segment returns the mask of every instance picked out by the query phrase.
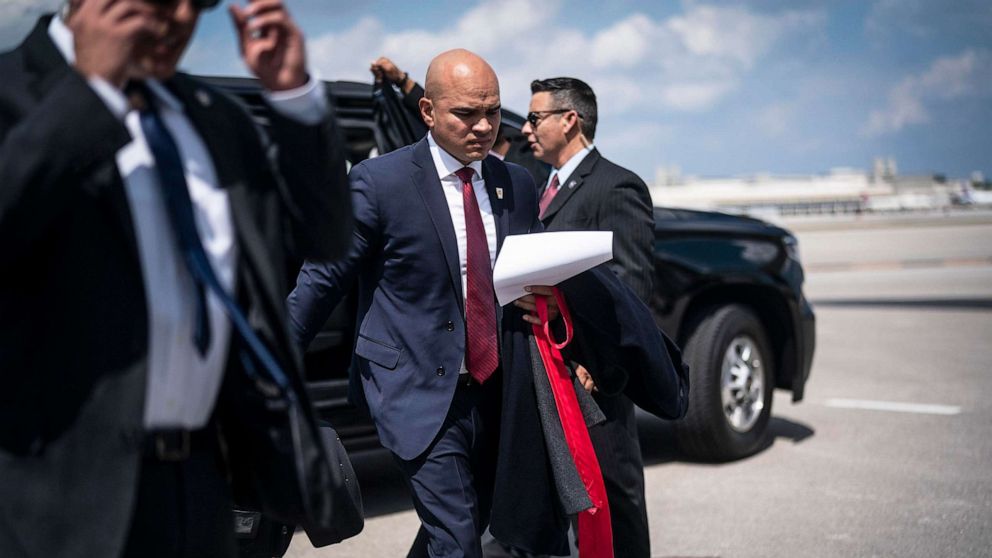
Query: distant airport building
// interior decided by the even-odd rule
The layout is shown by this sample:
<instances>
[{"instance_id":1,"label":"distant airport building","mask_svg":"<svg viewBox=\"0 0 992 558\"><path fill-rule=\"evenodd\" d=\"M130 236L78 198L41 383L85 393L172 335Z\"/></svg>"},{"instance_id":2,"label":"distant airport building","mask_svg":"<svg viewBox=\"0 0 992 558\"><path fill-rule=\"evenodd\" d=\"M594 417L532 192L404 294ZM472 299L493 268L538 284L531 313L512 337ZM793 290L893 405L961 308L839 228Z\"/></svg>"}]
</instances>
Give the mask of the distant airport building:
<instances>
[{"instance_id":1,"label":"distant airport building","mask_svg":"<svg viewBox=\"0 0 992 558\"><path fill-rule=\"evenodd\" d=\"M660 168L650 189L654 204L658 206L682 207L759 215L816 215L846 213L922 210L946 207L961 200L961 193L970 189L967 181L947 181L942 175L899 176L895 160L891 158L877 158L871 172L849 168L836 168L823 175L782 175L760 174L742 177L718 178L683 176L677 166Z\"/></svg>"}]
</instances>

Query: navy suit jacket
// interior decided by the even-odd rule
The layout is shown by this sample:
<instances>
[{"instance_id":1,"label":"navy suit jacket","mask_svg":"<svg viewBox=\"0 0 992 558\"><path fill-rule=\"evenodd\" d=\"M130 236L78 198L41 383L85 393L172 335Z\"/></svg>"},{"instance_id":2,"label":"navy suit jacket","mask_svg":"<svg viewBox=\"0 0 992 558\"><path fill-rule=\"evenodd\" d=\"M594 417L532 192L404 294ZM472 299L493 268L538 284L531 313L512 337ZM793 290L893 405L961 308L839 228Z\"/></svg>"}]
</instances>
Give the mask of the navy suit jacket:
<instances>
[{"instance_id":1,"label":"navy suit jacket","mask_svg":"<svg viewBox=\"0 0 992 558\"><path fill-rule=\"evenodd\" d=\"M405 460L421 455L439 431L453 397L465 350L464 297L462 291L458 250L450 213L426 139L353 167L350 178L356 225L352 247L344 258L329 262L307 261L288 300L292 330L299 344L308 346L338 302L358 280L358 326L351 369L351 386L362 385L366 405L376 424L382 444ZM494 213L499 251L507 235L541 231L535 183L525 169L490 156L483 161L482 173ZM519 312L499 312L503 327L516 329ZM507 350L517 351L503 344L502 363L517 361ZM359 404L361 395L352 391L352 400Z\"/></svg>"}]
</instances>

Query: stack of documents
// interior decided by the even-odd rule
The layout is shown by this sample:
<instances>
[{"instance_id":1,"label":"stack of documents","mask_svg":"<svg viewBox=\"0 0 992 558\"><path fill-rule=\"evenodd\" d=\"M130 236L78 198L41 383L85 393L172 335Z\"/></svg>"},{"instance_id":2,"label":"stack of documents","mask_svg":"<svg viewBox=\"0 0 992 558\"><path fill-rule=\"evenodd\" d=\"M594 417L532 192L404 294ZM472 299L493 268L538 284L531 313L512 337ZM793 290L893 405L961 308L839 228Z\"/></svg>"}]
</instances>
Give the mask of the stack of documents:
<instances>
[{"instance_id":1,"label":"stack of documents","mask_svg":"<svg viewBox=\"0 0 992 558\"><path fill-rule=\"evenodd\" d=\"M560 231L506 236L494 268L494 287L499 305L504 306L527 294L523 287L535 285L553 286L582 272L612 259L613 232L609 231Z\"/></svg>"}]
</instances>

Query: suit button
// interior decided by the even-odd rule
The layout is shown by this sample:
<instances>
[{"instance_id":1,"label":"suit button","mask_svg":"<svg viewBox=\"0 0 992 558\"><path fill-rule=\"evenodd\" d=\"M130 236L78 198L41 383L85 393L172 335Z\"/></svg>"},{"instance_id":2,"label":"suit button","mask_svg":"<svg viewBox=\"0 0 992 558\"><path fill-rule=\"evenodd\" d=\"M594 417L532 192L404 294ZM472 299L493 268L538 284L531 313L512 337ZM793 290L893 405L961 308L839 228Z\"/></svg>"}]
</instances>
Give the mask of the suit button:
<instances>
[{"instance_id":1,"label":"suit button","mask_svg":"<svg viewBox=\"0 0 992 558\"><path fill-rule=\"evenodd\" d=\"M448 321L445 326L447 331L451 332L454 331L455 327L454 323L452 321Z\"/></svg>"},{"instance_id":2,"label":"suit button","mask_svg":"<svg viewBox=\"0 0 992 558\"><path fill-rule=\"evenodd\" d=\"M436 373L437 376L443 376L445 375L445 371L443 366L437 368Z\"/></svg>"}]
</instances>

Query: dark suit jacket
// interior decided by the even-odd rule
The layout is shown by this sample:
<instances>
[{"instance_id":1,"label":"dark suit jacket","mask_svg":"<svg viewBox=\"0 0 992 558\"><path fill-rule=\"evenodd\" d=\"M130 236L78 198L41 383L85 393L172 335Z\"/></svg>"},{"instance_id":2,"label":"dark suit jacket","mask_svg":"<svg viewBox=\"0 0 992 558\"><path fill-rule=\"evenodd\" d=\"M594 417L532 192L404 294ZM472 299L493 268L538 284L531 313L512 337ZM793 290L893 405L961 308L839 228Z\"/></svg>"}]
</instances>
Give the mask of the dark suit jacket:
<instances>
[{"instance_id":1,"label":"dark suit jacket","mask_svg":"<svg viewBox=\"0 0 992 558\"><path fill-rule=\"evenodd\" d=\"M552 200L542 219L546 231L589 230L614 231L612 270L647 304L652 294L652 279L654 271L652 254L653 230L652 202L645 183L634 173L617 165L602 157L594 148L581 162Z\"/></svg>"},{"instance_id":2,"label":"dark suit jacket","mask_svg":"<svg viewBox=\"0 0 992 558\"><path fill-rule=\"evenodd\" d=\"M114 154L131 140L126 129L80 75L69 67L47 35L48 17L43 18L21 46L0 56L0 277L0 483L0 556L117 556L128 528L137 483L147 371L148 329L145 293L132 218ZM267 151L247 113L231 99L186 76L178 75L171 83L210 152L220 184L228 191L239 249L236 271L239 298L254 326L300 388L300 358L285 326L285 259L290 256L332 257L345 249L351 226L342 157L330 147L334 137L331 118L312 128L275 116L272 131L279 140L281 177L274 173ZM227 369L241 371L235 358Z\"/></svg>"},{"instance_id":3,"label":"dark suit jacket","mask_svg":"<svg viewBox=\"0 0 992 558\"><path fill-rule=\"evenodd\" d=\"M307 261L300 273L296 288L289 298L291 325L300 344L308 345L340 299L358 279L358 328L351 371L351 386L363 386L364 400L375 422L383 445L405 460L423 453L440 429L451 402L464 353L465 337L464 305L457 245L449 209L425 138L419 142L357 165L350 173L356 227L353 245L346 258L331 263ZM494 213L499 248L508 234L525 234L542 228L537 218L536 188L524 169L489 156L483 162L483 176ZM504 331L514 319L523 323L518 313L506 312L502 320ZM361 405L362 395L352 391L352 400ZM496 195L496 188L502 188L502 197Z\"/></svg>"}]
</instances>

